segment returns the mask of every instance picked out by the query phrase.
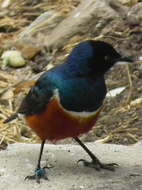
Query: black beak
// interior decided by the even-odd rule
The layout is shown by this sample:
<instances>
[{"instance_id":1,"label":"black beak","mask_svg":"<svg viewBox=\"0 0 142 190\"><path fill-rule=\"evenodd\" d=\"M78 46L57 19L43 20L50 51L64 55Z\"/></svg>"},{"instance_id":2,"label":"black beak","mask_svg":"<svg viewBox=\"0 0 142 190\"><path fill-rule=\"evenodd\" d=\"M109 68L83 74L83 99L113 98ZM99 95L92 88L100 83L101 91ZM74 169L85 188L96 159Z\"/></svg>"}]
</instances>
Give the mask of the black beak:
<instances>
[{"instance_id":1,"label":"black beak","mask_svg":"<svg viewBox=\"0 0 142 190\"><path fill-rule=\"evenodd\" d=\"M122 57L115 59L115 63L119 65L129 64L130 63L134 62L133 58L129 56L130 57Z\"/></svg>"}]
</instances>

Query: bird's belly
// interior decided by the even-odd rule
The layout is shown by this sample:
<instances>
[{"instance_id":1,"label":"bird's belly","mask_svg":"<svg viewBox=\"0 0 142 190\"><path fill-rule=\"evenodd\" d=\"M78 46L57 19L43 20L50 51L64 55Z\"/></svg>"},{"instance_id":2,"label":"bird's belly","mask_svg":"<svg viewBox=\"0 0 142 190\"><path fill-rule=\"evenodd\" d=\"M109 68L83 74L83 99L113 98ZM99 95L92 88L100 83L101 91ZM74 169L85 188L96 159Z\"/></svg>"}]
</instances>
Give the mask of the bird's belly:
<instances>
[{"instance_id":1,"label":"bird's belly","mask_svg":"<svg viewBox=\"0 0 142 190\"><path fill-rule=\"evenodd\" d=\"M59 100L55 98L50 101L45 111L40 114L36 115L28 116L26 118L28 124L37 134L42 140L46 140L47 139L53 141L55 141L69 137L76 137L80 135L81 134L88 132L94 125L96 121L101 110L101 108L94 112L89 113L85 114L85 112L81 114L74 112L65 110L60 104Z\"/></svg>"}]
</instances>

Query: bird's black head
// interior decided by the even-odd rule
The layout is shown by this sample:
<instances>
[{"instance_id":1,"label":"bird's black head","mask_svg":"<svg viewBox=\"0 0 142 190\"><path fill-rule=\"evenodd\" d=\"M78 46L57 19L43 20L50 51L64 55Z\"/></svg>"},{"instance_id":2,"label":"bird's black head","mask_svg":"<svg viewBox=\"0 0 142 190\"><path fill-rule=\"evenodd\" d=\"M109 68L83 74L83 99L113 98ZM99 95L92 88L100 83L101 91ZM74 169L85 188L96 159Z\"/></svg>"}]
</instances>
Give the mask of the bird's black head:
<instances>
[{"instance_id":1,"label":"bird's black head","mask_svg":"<svg viewBox=\"0 0 142 190\"><path fill-rule=\"evenodd\" d=\"M75 47L68 58L67 62L72 65L75 65L73 64L79 65L74 67L79 70L81 71L79 72L83 74L88 73L88 74L91 73L96 75L100 75L103 74L112 67L115 63L120 62L132 62L129 58L123 57L109 44L105 42L101 41L97 41L89 40L87 41L82 42L76 47Z\"/></svg>"}]
</instances>

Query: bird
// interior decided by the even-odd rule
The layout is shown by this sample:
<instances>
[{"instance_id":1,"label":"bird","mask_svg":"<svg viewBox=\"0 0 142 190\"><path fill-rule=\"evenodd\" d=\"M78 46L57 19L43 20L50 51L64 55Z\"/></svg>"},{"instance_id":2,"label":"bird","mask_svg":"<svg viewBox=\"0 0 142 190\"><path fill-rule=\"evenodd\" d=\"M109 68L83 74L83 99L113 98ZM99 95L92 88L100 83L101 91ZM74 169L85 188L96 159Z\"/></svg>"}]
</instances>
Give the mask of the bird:
<instances>
[{"instance_id":1,"label":"bird","mask_svg":"<svg viewBox=\"0 0 142 190\"><path fill-rule=\"evenodd\" d=\"M45 141L48 140L52 142L67 138L73 138L86 152L91 157L91 162L80 158L79 162L83 162L85 166L91 167L97 170L105 169L114 171L117 165L116 163L102 163L88 148L80 139L80 135L89 132L94 127L96 122L103 107L104 103L103 103L107 92L104 75L114 64L123 62L130 63L134 61L128 57L123 56L114 49L112 45L106 42L97 40L86 40L81 42L74 48L66 59L65 62L47 71L40 76L22 102L16 113L4 121L5 124L16 118L19 113L24 115L28 125L30 126L41 139L41 146L37 166L35 170L34 175L25 177L28 179L35 179L39 183L41 178L48 179L45 169L46 167L42 168L40 164L43 152Z\"/></svg>"}]
</instances>

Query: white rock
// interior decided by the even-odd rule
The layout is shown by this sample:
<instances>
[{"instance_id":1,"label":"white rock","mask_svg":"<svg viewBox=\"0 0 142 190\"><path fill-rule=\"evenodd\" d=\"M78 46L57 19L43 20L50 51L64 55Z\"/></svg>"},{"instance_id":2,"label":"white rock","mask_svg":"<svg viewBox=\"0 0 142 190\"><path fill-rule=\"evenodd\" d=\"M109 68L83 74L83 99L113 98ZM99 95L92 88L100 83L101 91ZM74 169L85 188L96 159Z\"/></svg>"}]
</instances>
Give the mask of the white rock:
<instances>
[{"instance_id":1,"label":"white rock","mask_svg":"<svg viewBox=\"0 0 142 190\"><path fill-rule=\"evenodd\" d=\"M97 143L93 143L88 143L87 145L92 152L104 163L108 163L115 162L119 164L119 168L116 168L115 172L105 170L97 171L95 169L91 168L84 167L82 163L77 163L78 160L82 158L83 159L90 160L90 159L83 149L77 145L45 145L44 151L42 159L42 167L45 163L55 166L52 168L47 170L47 174L49 179L48 181L42 179L40 184L38 184L33 180L24 180L25 176L33 174L37 163L39 153L40 145L34 144L14 144L9 146L7 150L0 151L0 190L26 190L37 189L44 190L48 189L53 190L82 190L80 189L89 190L120 190L141 189L142 185L142 149L141 143L131 146L127 146ZM53 158L52 154L56 155Z\"/></svg>"},{"instance_id":2,"label":"white rock","mask_svg":"<svg viewBox=\"0 0 142 190\"><path fill-rule=\"evenodd\" d=\"M3 53L1 57L3 61L2 62L2 63L4 66L7 65L14 67L21 67L25 65L26 63L26 62L23 57L22 58L21 52L20 52L16 50L9 50L7 51L6 51Z\"/></svg>"},{"instance_id":3,"label":"white rock","mask_svg":"<svg viewBox=\"0 0 142 190\"><path fill-rule=\"evenodd\" d=\"M120 87L118 88L113 89L109 91L108 90L106 97L114 97L122 92L127 88L125 87Z\"/></svg>"}]
</instances>

